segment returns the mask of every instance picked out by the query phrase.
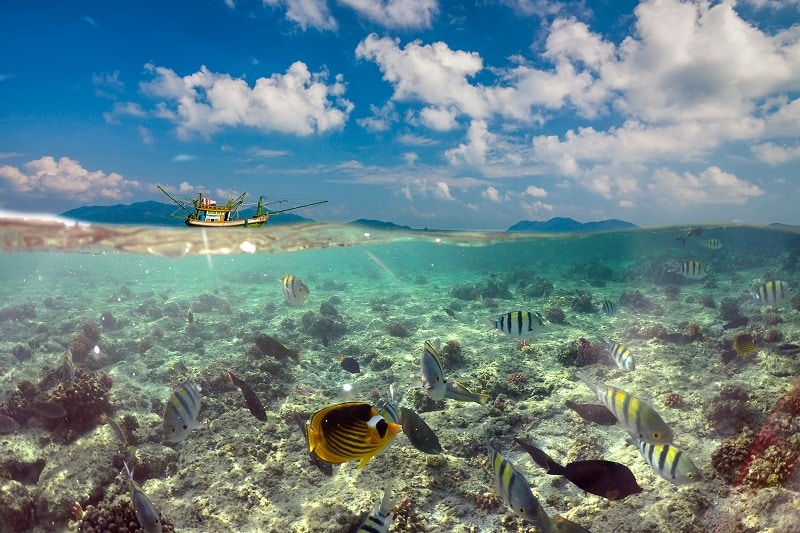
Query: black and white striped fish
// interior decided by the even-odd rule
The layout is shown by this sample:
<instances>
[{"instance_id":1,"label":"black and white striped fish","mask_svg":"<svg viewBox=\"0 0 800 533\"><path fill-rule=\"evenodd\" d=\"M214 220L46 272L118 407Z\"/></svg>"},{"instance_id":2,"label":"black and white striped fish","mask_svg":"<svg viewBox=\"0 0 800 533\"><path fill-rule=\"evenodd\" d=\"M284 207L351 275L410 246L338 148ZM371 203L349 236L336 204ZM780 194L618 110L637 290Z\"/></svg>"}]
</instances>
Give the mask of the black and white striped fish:
<instances>
[{"instance_id":1,"label":"black and white striped fish","mask_svg":"<svg viewBox=\"0 0 800 533\"><path fill-rule=\"evenodd\" d=\"M754 299L761 304L768 304L772 305L779 304L789 299L792 289L784 282L780 280L771 280L755 288L751 293Z\"/></svg>"},{"instance_id":2,"label":"black and white striped fish","mask_svg":"<svg viewBox=\"0 0 800 533\"><path fill-rule=\"evenodd\" d=\"M689 279L698 280L705 278L707 275L704 265L698 261L692 260L684 261L672 267L670 271L681 275Z\"/></svg>"},{"instance_id":3,"label":"black and white striped fish","mask_svg":"<svg viewBox=\"0 0 800 533\"><path fill-rule=\"evenodd\" d=\"M527 311L513 311L499 316L495 319L486 319L487 330L497 330L506 335L519 336L524 336L539 331L545 324L543 319L539 313Z\"/></svg>"},{"instance_id":4,"label":"black and white striped fish","mask_svg":"<svg viewBox=\"0 0 800 533\"><path fill-rule=\"evenodd\" d=\"M627 371L631 371L635 369L635 361L629 349L620 343L614 342L609 342L603 339L602 341L612 360L616 363L619 368Z\"/></svg>"},{"instance_id":5,"label":"black and white striped fish","mask_svg":"<svg viewBox=\"0 0 800 533\"><path fill-rule=\"evenodd\" d=\"M400 499L391 499L391 491L392 485L391 481L385 489L383 498L379 506L376 506L356 531L356 533L388 533L391 524L393 520L394 516L390 511Z\"/></svg>"},{"instance_id":6,"label":"black and white striped fish","mask_svg":"<svg viewBox=\"0 0 800 533\"><path fill-rule=\"evenodd\" d=\"M309 290L305 283L294 275L286 274L280 279L286 303L291 306L300 306L305 302L309 295Z\"/></svg>"},{"instance_id":7,"label":"black and white striped fish","mask_svg":"<svg viewBox=\"0 0 800 533\"><path fill-rule=\"evenodd\" d=\"M191 430L202 426L196 421L201 405L200 393L202 389L189 378L174 390L167 402L163 416L163 427L164 443L176 443L184 440Z\"/></svg>"}]
</instances>

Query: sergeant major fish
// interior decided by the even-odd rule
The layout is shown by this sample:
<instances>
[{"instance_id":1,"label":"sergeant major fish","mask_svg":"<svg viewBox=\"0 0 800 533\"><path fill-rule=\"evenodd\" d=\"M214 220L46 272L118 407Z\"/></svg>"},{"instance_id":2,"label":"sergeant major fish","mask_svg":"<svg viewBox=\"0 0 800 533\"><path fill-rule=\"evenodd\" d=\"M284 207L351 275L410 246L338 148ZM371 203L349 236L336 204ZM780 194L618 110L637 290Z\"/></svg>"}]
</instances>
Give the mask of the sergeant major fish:
<instances>
[{"instance_id":1,"label":"sergeant major fish","mask_svg":"<svg viewBox=\"0 0 800 533\"><path fill-rule=\"evenodd\" d=\"M446 390L443 367L439 351L439 342L437 341L435 345L429 341L425 341L420 363L422 385L429 397L436 401L442 400L445 396Z\"/></svg>"},{"instance_id":2,"label":"sergeant major fish","mask_svg":"<svg viewBox=\"0 0 800 533\"><path fill-rule=\"evenodd\" d=\"M780 304L790 298L790 293L792 289L784 282L780 280L771 280L755 288L751 293L752 297L759 303L773 305Z\"/></svg>"},{"instance_id":3,"label":"sergeant major fish","mask_svg":"<svg viewBox=\"0 0 800 533\"><path fill-rule=\"evenodd\" d=\"M664 444L672 442L673 434L671 429L651 406L619 388L602 384L595 384L582 372L576 372L576 376L580 379L589 387L604 406L617 418L618 422L631 436L652 444Z\"/></svg>"},{"instance_id":4,"label":"sergeant major fish","mask_svg":"<svg viewBox=\"0 0 800 533\"><path fill-rule=\"evenodd\" d=\"M689 279L698 280L705 278L707 273L703 264L698 261L692 260L688 260L673 266L670 270L670 272L676 273Z\"/></svg>"},{"instance_id":5,"label":"sergeant major fish","mask_svg":"<svg viewBox=\"0 0 800 533\"><path fill-rule=\"evenodd\" d=\"M200 393L202 389L189 378L174 390L167 402L163 416L163 427L164 443L178 443L185 439L191 430L203 426L196 420L201 406Z\"/></svg>"},{"instance_id":6,"label":"sergeant major fish","mask_svg":"<svg viewBox=\"0 0 800 533\"><path fill-rule=\"evenodd\" d=\"M513 311L499 316L495 319L486 319L487 330L497 330L506 335L519 336L524 336L540 330L545 324L541 315L535 312L525 311Z\"/></svg>"},{"instance_id":7,"label":"sergeant major fish","mask_svg":"<svg viewBox=\"0 0 800 533\"><path fill-rule=\"evenodd\" d=\"M487 451L494 477L495 486L502 498L515 514L525 522L545 531L550 531L546 528L550 523L550 519L542 507L537 497L533 495L529 484L522 474L518 471L510 461L505 458L487 442Z\"/></svg>"},{"instance_id":8,"label":"sergeant major fish","mask_svg":"<svg viewBox=\"0 0 800 533\"><path fill-rule=\"evenodd\" d=\"M303 281L291 274L286 274L280 279L286 303L291 306L300 306L305 302L309 295L309 289Z\"/></svg>"},{"instance_id":9,"label":"sergeant major fish","mask_svg":"<svg viewBox=\"0 0 800 533\"><path fill-rule=\"evenodd\" d=\"M606 351L619 368L627 371L631 371L635 369L635 361L629 349L620 343L606 341L605 339L601 339L602 343L605 345Z\"/></svg>"},{"instance_id":10,"label":"sergeant major fish","mask_svg":"<svg viewBox=\"0 0 800 533\"><path fill-rule=\"evenodd\" d=\"M157 510L144 492L139 484L134 481L133 476L133 471L123 462L131 491L131 501L135 516L144 533L162 533L162 524Z\"/></svg>"},{"instance_id":11,"label":"sergeant major fish","mask_svg":"<svg viewBox=\"0 0 800 533\"><path fill-rule=\"evenodd\" d=\"M634 438L634 443L638 448L640 453L656 474L668 481L680 485L696 482L702 479L702 475L689 456L683 451L671 444L650 444Z\"/></svg>"},{"instance_id":12,"label":"sergeant major fish","mask_svg":"<svg viewBox=\"0 0 800 533\"><path fill-rule=\"evenodd\" d=\"M385 489L383 498L380 504L373 509L356 531L356 533L388 533L389 529L394 517L390 512L392 508L396 505L400 498L391 499L391 495L392 483L390 482Z\"/></svg>"}]
</instances>

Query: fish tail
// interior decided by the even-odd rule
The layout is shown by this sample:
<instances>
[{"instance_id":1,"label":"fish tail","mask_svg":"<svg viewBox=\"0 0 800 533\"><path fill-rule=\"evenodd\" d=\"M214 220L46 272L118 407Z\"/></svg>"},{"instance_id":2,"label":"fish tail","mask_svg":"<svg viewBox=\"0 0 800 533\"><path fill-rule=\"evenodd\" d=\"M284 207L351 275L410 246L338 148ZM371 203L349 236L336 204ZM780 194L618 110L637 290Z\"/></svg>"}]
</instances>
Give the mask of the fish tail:
<instances>
[{"instance_id":1,"label":"fish tail","mask_svg":"<svg viewBox=\"0 0 800 533\"><path fill-rule=\"evenodd\" d=\"M596 394L597 394L598 389L597 385L593 383L585 373L581 371L576 371L575 376L577 377L585 384Z\"/></svg>"}]
</instances>

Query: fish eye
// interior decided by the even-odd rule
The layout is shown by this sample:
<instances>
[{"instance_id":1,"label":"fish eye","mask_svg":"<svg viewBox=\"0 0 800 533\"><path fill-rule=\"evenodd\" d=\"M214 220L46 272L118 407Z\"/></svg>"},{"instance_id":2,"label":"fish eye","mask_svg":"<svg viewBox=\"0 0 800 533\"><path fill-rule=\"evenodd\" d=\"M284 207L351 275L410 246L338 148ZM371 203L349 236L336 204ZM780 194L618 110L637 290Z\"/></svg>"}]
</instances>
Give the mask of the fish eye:
<instances>
[{"instance_id":1,"label":"fish eye","mask_svg":"<svg viewBox=\"0 0 800 533\"><path fill-rule=\"evenodd\" d=\"M693 479L694 476L693 473L688 473L686 474L687 478L692 479Z\"/></svg>"},{"instance_id":2,"label":"fish eye","mask_svg":"<svg viewBox=\"0 0 800 533\"><path fill-rule=\"evenodd\" d=\"M656 432L653 432L652 435L653 438L656 439L660 439L660 433Z\"/></svg>"}]
</instances>

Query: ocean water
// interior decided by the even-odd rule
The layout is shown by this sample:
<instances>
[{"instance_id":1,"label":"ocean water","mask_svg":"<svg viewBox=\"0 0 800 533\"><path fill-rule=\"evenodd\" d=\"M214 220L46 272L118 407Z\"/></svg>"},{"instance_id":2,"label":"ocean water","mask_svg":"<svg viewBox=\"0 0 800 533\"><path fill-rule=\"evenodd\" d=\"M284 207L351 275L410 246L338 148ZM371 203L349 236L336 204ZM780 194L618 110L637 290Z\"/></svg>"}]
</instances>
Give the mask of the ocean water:
<instances>
[{"instance_id":1,"label":"ocean water","mask_svg":"<svg viewBox=\"0 0 800 533\"><path fill-rule=\"evenodd\" d=\"M133 467L135 480L164 519L165 531L354 532L388 487L398 502L391 531L469 532L538 531L515 516L499 495L487 456L487 440L524 476L544 511L595 532L784 532L800 530L800 478L794 467L800 452L799 354L789 345L800 342L800 303L793 288L800 287L800 233L782 228L708 227L689 237L684 227L583 235L539 235L444 232L385 232L328 224L236 230L157 229L74 225L55 220L5 218L0 225L0 295L0 438L0 531L112 531L111 522L136 530L122 461ZM324 407L351 400L380 406L391 386L437 435L444 452L435 456L418 451L402 433L360 470L355 461L333 466L331 477L312 464L299 424ZM612 384L651 406L672 429L674 446L693 461L703 477L680 485L660 477L643 459L624 428L585 421L564 402L600 403L575 373L581 371L595 383ZM581 490L562 476L547 474L513 439L529 440L561 465L600 458L627 466L644 491L612 501ZM487 404L430 399L420 387L420 356L427 339L444 346L444 378L490 396ZM176 444L163 444L162 413L173 389L188 377L201 386L200 427ZM546 324L522 338L487 329L486 322L515 311L540 312ZM301 306L287 306L279 279L293 273L307 285L311 294ZM268 421L256 420L226 370L245 380L264 404ZM604 340L624 344L636 361L633 371L621 370L602 348ZM299 360L264 353L254 344L258 335L269 335L300 354ZM751 292L777 279L788 292L781 302L758 303ZM671 270L685 261L698 261L707 275L693 280ZM64 378L64 354L72 346L76 380ZM341 368L339 356L354 357L362 370L356 375ZM604 300L614 303L616 313L602 313ZM756 350L746 354L748 333Z\"/></svg>"}]
</instances>

